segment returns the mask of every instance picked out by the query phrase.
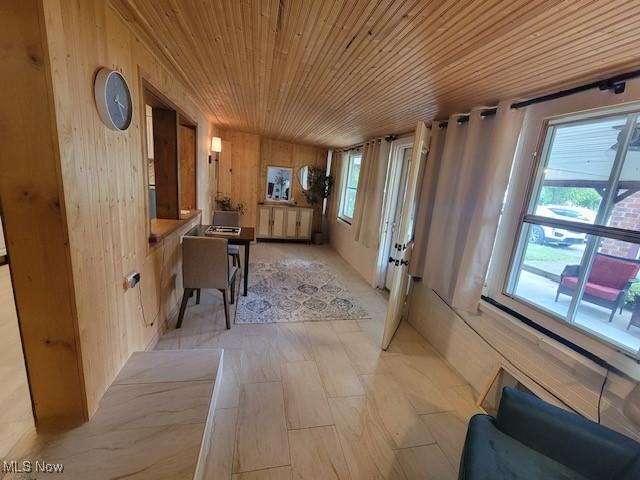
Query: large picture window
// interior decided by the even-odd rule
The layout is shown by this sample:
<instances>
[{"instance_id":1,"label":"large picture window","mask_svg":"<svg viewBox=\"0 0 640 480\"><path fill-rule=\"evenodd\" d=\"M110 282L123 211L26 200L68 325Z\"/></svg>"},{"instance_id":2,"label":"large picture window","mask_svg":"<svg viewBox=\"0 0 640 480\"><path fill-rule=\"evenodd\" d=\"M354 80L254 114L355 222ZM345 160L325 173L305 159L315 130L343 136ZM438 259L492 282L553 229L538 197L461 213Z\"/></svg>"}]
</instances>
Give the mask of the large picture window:
<instances>
[{"instance_id":1,"label":"large picture window","mask_svg":"<svg viewBox=\"0 0 640 480\"><path fill-rule=\"evenodd\" d=\"M346 175L343 188L339 212L339 217L346 222L351 223L353 219L354 212L361 166L362 160L362 155L354 153L349 155L346 171Z\"/></svg>"},{"instance_id":2,"label":"large picture window","mask_svg":"<svg viewBox=\"0 0 640 480\"><path fill-rule=\"evenodd\" d=\"M516 301L569 324L637 357L640 351L640 283L637 279L640 269L640 129L638 113L613 114L588 118L554 120L548 123L543 133L538 163L521 216L518 235L503 292Z\"/></svg>"}]
</instances>

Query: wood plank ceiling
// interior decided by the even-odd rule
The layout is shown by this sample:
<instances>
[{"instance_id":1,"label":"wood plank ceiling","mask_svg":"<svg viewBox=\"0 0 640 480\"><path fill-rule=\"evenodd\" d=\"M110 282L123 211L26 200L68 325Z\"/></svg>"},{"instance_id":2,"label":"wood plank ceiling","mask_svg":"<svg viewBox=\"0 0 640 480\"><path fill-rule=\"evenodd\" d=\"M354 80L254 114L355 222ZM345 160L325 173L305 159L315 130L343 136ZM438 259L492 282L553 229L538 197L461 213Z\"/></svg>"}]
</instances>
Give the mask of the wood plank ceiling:
<instances>
[{"instance_id":1,"label":"wood plank ceiling","mask_svg":"<svg viewBox=\"0 0 640 480\"><path fill-rule=\"evenodd\" d=\"M169 62L214 123L222 127L258 133L271 137L327 146L347 146L379 134L399 133L412 130L417 120L432 120L477 105L490 105L503 98L525 97L598 79L605 75L625 72L640 65L640 2L616 0L507 0L208 0L110 0L114 6L163 62Z\"/></svg>"}]
</instances>

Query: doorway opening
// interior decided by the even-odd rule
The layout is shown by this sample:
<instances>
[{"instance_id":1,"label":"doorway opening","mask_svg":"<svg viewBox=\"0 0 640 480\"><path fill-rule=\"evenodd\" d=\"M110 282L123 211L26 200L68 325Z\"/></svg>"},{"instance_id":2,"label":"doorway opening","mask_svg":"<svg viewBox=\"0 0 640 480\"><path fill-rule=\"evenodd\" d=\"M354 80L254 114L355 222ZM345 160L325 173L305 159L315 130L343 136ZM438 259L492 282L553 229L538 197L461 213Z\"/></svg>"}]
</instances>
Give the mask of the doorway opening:
<instances>
[{"instance_id":1,"label":"doorway opening","mask_svg":"<svg viewBox=\"0 0 640 480\"><path fill-rule=\"evenodd\" d=\"M394 140L391 146L391 159L388 170L385 188L383 211L383 228L378 257L377 274L377 287L389 292L400 266L400 262L396 254L396 245L400 243L398 238L399 234L399 227L402 217L402 207L407 185L408 173L410 169L414 139L414 136L408 136Z\"/></svg>"},{"instance_id":2,"label":"doorway opening","mask_svg":"<svg viewBox=\"0 0 640 480\"><path fill-rule=\"evenodd\" d=\"M35 430L31 399L15 302L9 260L1 218L0 219L0 382L3 387L0 391L0 458L8 458L11 451L20 438Z\"/></svg>"}]
</instances>

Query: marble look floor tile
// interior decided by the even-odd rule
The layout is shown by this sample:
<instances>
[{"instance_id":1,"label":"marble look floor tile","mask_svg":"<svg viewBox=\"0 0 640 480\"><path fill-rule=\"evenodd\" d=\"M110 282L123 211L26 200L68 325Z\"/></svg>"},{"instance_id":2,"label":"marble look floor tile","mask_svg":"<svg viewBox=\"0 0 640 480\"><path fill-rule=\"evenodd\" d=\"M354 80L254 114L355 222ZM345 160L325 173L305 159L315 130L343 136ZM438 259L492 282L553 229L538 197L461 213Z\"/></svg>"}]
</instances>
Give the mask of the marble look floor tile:
<instances>
[{"instance_id":1,"label":"marble look floor tile","mask_svg":"<svg viewBox=\"0 0 640 480\"><path fill-rule=\"evenodd\" d=\"M291 451L291 460L293 472L293 477L297 480L312 480L316 479L331 480L346 480L351 478L342 451L335 426L328 426L288 431Z\"/></svg>"},{"instance_id":2,"label":"marble look floor tile","mask_svg":"<svg viewBox=\"0 0 640 480\"><path fill-rule=\"evenodd\" d=\"M174 350L180 348L180 339L178 335L174 336L166 336L168 337L163 336L159 339L154 348L154 350Z\"/></svg>"},{"instance_id":3,"label":"marble look floor tile","mask_svg":"<svg viewBox=\"0 0 640 480\"><path fill-rule=\"evenodd\" d=\"M231 329L219 332L217 336L218 348L227 349L237 349L242 348L243 344L243 334L238 330L236 325L231 325Z\"/></svg>"},{"instance_id":4,"label":"marble look floor tile","mask_svg":"<svg viewBox=\"0 0 640 480\"><path fill-rule=\"evenodd\" d=\"M393 372L394 377L401 386L407 398L418 414L425 414L449 411L453 408L447 396L443 394L441 389L437 387L424 375L419 371L407 364L404 360L402 356L387 356L383 359L389 371Z\"/></svg>"},{"instance_id":5,"label":"marble look floor tile","mask_svg":"<svg viewBox=\"0 0 640 480\"><path fill-rule=\"evenodd\" d=\"M405 363L414 368L431 380L434 385L441 388L446 388L467 385L467 383L458 373L448 366L444 360L440 357L434 349L427 344L423 344L414 352L404 354Z\"/></svg>"},{"instance_id":6,"label":"marble look floor tile","mask_svg":"<svg viewBox=\"0 0 640 480\"><path fill-rule=\"evenodd\" d=\"M285 323L277 326L278 330L278 336L276 340L277 347L285 362L293 362L313 360L313 355L311 350L311 346L307 338L305 326L301 323Z\"/></svg>"},{"instance_id":7,"label":"marble look floor tile","mask_svg":"<svg viewBox=\"0 0 640 480\"><path fill-rule=\"evenodd\" d=\"M357 322L361 330L369 335L377 344L381 344L381 340L383 335L384 325L384 320L376 320L359 319Z\"/></svg>"},{"instance_id":8,"label":"marble look floor tile","mask_svg":"<svg viewBox=\"0 0 640 480\"><path fill-rule=\"evenodd\" d=\"M204 472L204 479L217 480L230 479L232 474L235 431L236 433L237 411L236 407L227 409L217 409L214 418L214 425L210 447L207 457Z\"/></svg>"},{"instance_id":9,"label":"marble look floor tile","mask_svg":"<svg viewBox=\"0 0 640 480\"><path fill-rule=\"evenodd\" d=\"M181 335L179 338L179 349L185 349L210 348L219 348L219 340L220 332L213 330L215 331L206 331L196 335Z\"/></svg>"},{"instance_id":10,"label":"marble look floor tile","mask_svg":"<svg viewBox=\"0 0 640 480\"><path fill-rule=\"evenodd\" d=\"M407 476L408 480L456 480L456 475L455 471L437 444L398 450L398 456L403 469Z\"/></svg>"},{"instance_id":11,"label":"marble look floor tile","mask_svg":"<svg viewBox=\"0 0 640 480\"><path fill-rule=\"evenodd\" d=\"M364 391L356 372L351 363L342 345L338 344L321 344L314 347L314 357L318 366L324 389L328 397L345 396L363 395Z\"/></svg>"},{"instance_id":12,"label":"marble look floor tile","mask_svg":"<svg viewBox=\"0 0 640 480\"><path fill-rule=\"evenodd\" d=\"M396 448L406 448L434 443L435 440L402 391L402 387L391 375L383 374L361 376L367 391L367 401L373 403L387 431L393 440Z\"/></svg>"},{"instance_id":13,"label":"marble look floor tile","mask_svg":"<svg viewBox=\"0 0 640 480\"><path fill-rule=\"evenodd\" d=\"M273 468L233 475L232 480L292 480L292 470L290 466Z\"/></svg>"},{"instance_id":14,"label":"marble look floor tile","mask_svg":"<svg viewBox=\"0 0 640 480\"><path fill-rule=\"evenodd\" d=\"M256 336L244 336L241 360L241 381L244 383L268 382L281 380L281 370L282 358L273 337Z\"/></svg>"},{"instance_id":15,"label":"marble look floor tile","mask_svg":"<svg viewBox=\"0 0 640 480\"><path fill-rule=\"evenodd\" d=\"M360 325L359 325L357 320L335 320L330 322L336 333L354 332L361 331Z\"/></svg>"},{"instance_id":16,"label":"marble look floor tile","mask_svg":"<svg viewBox=\"0 0 640 480\"><path fill-rule=\"evenodd\" d=\"M286 465L290 465L289 448L284 408L283 390L281 382L266 382L260 383L244 384L241 389L235 452L234 457L234 472L238 473Z\"/></svg>"},{"instance_id":17,"label":"marble look floor tile","mask_svg":"<svg viewBox=\"0 0 640 480\"><path fill-rule=\"evenodd\" d=\"M466 435L467 427L467 422L463 421L458 415L452 412L447 412L443 413L436 413L422 416L423 421L427 426L435 439L438 445L454 469L457 476L457 473Z\"/></svg>"},{"instance_id":18,"label":"marble look floor tile","mask_svg":"<svg viewBox=\"0 0 640 480\"><path fill-rule=\"evenodd\" d=\"M476 403L476 395L470 385L465 385L463 386L458 386L445 390L444 394L449 400L450 404L458 415L462 420L468 422L472 416L481 413L485 413Z\"/></svg>"},{"instance_id":19,"label":"marble look floor tile","mask_svg":"<svg viewBox=\"0 0 640 480\"><path fill-rule=\"evenodd\" d=\"M335 331L329 322L306 322L304 324L306 331L309 344L313 346L326 345L339 345L340 343L339 339Z\"/></svg>"},{"instance_id":20,"label":"marble look floor tile","mask_svg":"<svg viewBox=\"0 0 640 480\"><path fill-rule=\"evenodd\" d=\"M134 352L114 381L114 385L123 384L146 383L186 381L215 380L221 355L221 351L217 349L199 349L197 350L165 350L145 352Z\"/></svg>"},{"instance_id":21,"label":"marble look floor tile","mask_svg":"<svg viewBox=\"0 0 640 480\"><path fill-rule=\"evenodd\" d=\"M382 360L382 352L381 348L373 343L368 335L360 331L356 332L347 332L338 334L339 338L343 345L348 356L356 370L360 374L365 374L384 373L387 369Z\"/></svg>"},{"instance_id":22,"label":"marble look floor tile","mask_svg":"<svg viewBox=\"0 0 640 480\"><path fill-rule=\"evenodd\" d=\"M88 425L91 429L103 431L179 424L202 423L207 415L212 397L213 383L210 381L199 382L152 383L142 384L114 385L108 389L100 403L100 407Z\"/></svg>"},{"instance_id":23,"label":"marble look floor tile","mask_svg":"<svg viewBox=\"0 0 640 480\"><path fill-rule=\"evenodd\" d=\"M283 365L283 378L285 409L288 429L294 429L329 425L333 423L331 414L316 365L314 361L287 363Z\"/></svg>"},{"instance_id":24,"label":"marble look floor tile","mask_svg":"<svg viewBox=\"0 0 640 480\"><path fill-rule=\"evenodd\" d=\"M242 350L238 349L224 349L224 356L222 377L217 401L216 408L229 408L238 407L239 399L241 380L241 364Z\"/></svg>"},{"instance_id":25,"label":"marble look floor tile","mask_svg":"<svg viewBox=\"0 0 640 480\"><path fill-rule=\"evenodd\" d=\"M330 398L329 402L335 422L341 444L352 480L360 480L407 479L398 460L393 441L387 432L382 422L364 396L356 397Z\"/></svg>"}]
</instances>

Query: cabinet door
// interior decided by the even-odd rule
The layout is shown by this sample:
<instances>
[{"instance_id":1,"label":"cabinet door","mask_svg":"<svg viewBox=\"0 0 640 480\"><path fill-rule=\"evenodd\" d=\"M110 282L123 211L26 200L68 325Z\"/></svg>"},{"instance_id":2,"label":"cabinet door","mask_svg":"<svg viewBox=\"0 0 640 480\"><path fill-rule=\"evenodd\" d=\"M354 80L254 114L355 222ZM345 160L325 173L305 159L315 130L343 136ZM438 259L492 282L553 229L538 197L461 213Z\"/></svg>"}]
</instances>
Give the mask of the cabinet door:
<instances>
[{"instance_id":1,"label":"cabinet door","mask_svg":"<svg viewBox=\"0 0 640 480\"><path fill-rule=\"evenodd\" d=\"M270 206L263 206L259 205L258 208L257 236L261 238L267 238L271 236L271 210L272 210Z\"/></svg>"},{"instance_id":2,"label":"cabinet door","mask_svg":"<svg viewBox=\"0 0 640 480\"><path fill-rule=\"evenodd\" d=\"M285 236L288 238L297 238L298 216L299 209L297 208L287 208L286 215L286 223Z\"/></svg>"},{"instance_id":3,"label":"cabinet door","mask_svg":"<svg viewBox=\"0 0 640 480\"><path fill-rule=\"evenodd\" d=\"M272 207L272 221L271 238L281 238L285 237L285 223L286 221L285 216L287 208L285 207Z\"/></svg>"},{"instance_id":4,"label":"cabinet door","mask_svg":"<svg viewBox=\"0 0 640 480\"><path fill-rule=\"evenodd\" d=\"M312 224L313 210L309 208L300 209L299 222L298 238L303 239L310 239L311 235Z\"/></svg>"}]
</instances>

